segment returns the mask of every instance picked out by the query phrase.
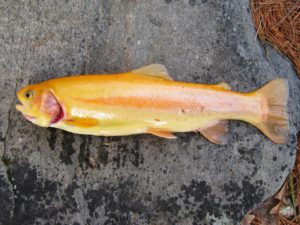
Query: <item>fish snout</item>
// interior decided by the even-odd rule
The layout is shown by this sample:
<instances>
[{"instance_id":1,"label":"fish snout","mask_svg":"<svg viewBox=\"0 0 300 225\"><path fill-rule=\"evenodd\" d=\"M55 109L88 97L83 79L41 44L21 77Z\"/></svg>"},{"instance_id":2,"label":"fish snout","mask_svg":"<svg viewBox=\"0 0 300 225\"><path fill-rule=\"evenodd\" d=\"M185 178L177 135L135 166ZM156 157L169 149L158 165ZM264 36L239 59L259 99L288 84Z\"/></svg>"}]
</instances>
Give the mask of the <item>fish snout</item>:
<instances>
[{"instance_id":1,"label":"fish snout","mask_svg":"<svg viewBox=\"0 0 300 225\"><path fill-rule=\"evenodd\" d=\"M23 112L24 110L24 106L21 104L17 104L16 107L15 107L17 111Z\"/></svg>"}]
</instances>

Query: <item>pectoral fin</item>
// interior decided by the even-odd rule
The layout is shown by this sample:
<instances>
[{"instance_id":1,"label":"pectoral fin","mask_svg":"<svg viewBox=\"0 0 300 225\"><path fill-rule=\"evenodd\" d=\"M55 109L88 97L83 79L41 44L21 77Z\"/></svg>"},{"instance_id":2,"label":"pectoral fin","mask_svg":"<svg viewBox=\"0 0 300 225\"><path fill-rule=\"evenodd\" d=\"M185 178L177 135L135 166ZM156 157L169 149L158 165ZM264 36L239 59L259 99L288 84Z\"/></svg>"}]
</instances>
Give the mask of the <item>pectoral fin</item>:
<instances>
[{"instance_id":1,"label":"pectoral fin","mask_svg":"<svg viewBox=\"0 0 300 225\"><path fill-rule=\"evenodd\" d=\"M226 144L227 139L228 127L228 121L218 121L217 123L212 126L202 129L199 130L201 134L205 137L210 141L216 144L218 144L222 145Z\"/></svg>"},{"instance_id":2,"label":"pectoral fin","mask_svg":"<svg viewBox=\"0 0 300 225\"><path fill-rule=\"evenodd\" d=\"M149 76L159 78L163 78L169 80L173 80L168 73L168 72L164 65L158 64L150 64L152 65L145 66L135 70L131 71L131 73L138 75Z\"/></svg>"},{"instance_id":3,"label":"pectoral fin","mask_svg":"<svg viewBox=\"0 0 300 225\"><path fill-rule=\"evenodd\" d=\"M71 119L63 121L68 125L75 126L76 126L80 127L85 128L96 126L99 124L98 120L91 118L73 118Z\"/></svg>"},{"instance_id":4,"label":"pectoral fin","mask_svg":"<svg viewBox=\"0 0 300 225\"><path fill-rule=\"evenodd\" d=\"M147 133L149 133L159 137L170 139L176 139L176 136L171 133L171 132L159 130L157 129L155 129L151 128L147 130Z\"/></svg>"}]
</instances>

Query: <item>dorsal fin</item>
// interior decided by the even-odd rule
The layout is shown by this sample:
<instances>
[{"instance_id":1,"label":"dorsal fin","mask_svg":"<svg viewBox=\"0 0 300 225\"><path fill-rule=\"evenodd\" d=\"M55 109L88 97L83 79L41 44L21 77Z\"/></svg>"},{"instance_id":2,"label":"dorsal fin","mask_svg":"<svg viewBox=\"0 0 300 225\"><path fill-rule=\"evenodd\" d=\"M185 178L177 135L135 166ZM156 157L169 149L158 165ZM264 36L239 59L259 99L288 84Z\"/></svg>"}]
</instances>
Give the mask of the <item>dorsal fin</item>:
<instances>
[{"instance_id":1,"label":"dorsal fin","mask_svg":"<svg viewBox=\"0 0 300 225\"><path fill-rule=\"evenodd\" d=\"M137 75L139 75L148 76L162 78L169 80L173 80L168 73L168 72L164 65L158 64L150 64L152 65L145 66L132 71L130 72Z\"/></svg>"},{"instance_id":2,"label":"dorsal fin","mask_svg":"<svg viewBox=\"0 0 300 225\"><path fill-rule=\"evenodd\" d=\"M224 82L219 82L221 83L216 84L216 86L220 87L226 90L231 90L231 88L228 84Z\"/></svg>"},{"instance_id":3,"label":"dorsal fin","mask_svg":"<svg viewBox=\"0 0 300 225\"><path fill-rule=\"evenodd\" d=\"M201 134L205 137L210 141L216 144L218 144L222 145L226 144L227 139L228 127L228 121L223 120L218 122L212 126L202 129L199 130Z\"/></svg>"}]
</instances>

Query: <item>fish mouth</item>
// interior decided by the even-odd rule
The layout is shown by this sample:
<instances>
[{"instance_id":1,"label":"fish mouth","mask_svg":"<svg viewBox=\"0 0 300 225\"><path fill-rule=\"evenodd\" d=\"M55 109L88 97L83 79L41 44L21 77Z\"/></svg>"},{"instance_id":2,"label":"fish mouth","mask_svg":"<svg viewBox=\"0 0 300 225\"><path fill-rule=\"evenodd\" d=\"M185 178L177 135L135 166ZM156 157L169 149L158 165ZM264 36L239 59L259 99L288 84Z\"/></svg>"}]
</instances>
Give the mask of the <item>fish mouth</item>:
<instances>
[{"instance_id":1,"label":"fish mouth","mask_svg":"<svg viewBox=\"0 0 300 225\"><path fill-rule=\"evenodd\" d=\"M25 108L24 105L20 104L17 104L16 107L17 110L20 111L27 120L32 121L36 119L36 117L29 115L24 112Z\"/></svg>"},{"instance_id":2,"label":"fish mouth","mask_svg":"<svg viewBox=\"0 0 300 225\"><path fill-rule=\"evenodd\" d=\"M31 121L37 118L29 115L23 114L23 115L27 120Z\"/></svg>"},{"instance_id":3,"label":"fish mouth","mask_svg":"<svg viewBox=\"0 0 300 225\"><path fill-rule=\"evenodd\" d=\"M24 106L20 104L17 104L16 106L16 110L21 111L19 112L23 112L24 108Z\"/></svg>"}]
</instances>

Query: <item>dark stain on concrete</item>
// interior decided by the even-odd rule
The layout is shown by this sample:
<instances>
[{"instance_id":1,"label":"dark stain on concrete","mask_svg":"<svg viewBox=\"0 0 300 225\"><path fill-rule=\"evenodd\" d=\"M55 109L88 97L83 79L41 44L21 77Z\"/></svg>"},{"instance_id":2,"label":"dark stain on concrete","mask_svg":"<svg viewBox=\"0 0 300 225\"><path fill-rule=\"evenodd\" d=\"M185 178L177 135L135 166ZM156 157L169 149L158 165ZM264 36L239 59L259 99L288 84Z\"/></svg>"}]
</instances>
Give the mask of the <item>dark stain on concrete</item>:
<instances>
[{"instance_id":1,"label":"dark stain on concrete","mask_svg":"<svg viewBox=\"0 0 300 225\"><path fill-rule=\"evenodd\" d=\"M34 224L37 218L41 218L46 220L51 218L55 215L57 215L62 208L55 206L51 206L52 201L57 199L58 183L45 179L42 180L38 179L37 170L34 168L30 168L26 162L25 164L14 164L14 168L13 166L11 172L13 179L13 184L15 188L15 206L11 223L12 225L27 224ZM46 205L48 206L47 208L43 207Z\"/></svg>"},{"instance_id":2,"label":"dark stain on concrete","mask_svg":"<svg viewBox=\"0 0 300 225\"><path fill-rule=\"evenodd\" d=\"M158 196L157 200L156 201L158 211L164 212L168 212L174 215L178 215L181 209L181 206L178 204L177 203L178 197L173 197L165 199L161 196Z\"/></svg>"},{"instance_id":3,"label":"dark stain on concrete","mask_svg":"<svg viewBox=\"0 0 300 225\"><path fill-rule=\"evenodd\" d=\"M80 149L78 156L78 159L80 166L83 166L86 162L88 158L87 156L88 152L88 136L81 136L81 140Z\"/></svg>"},{"instance_id":4,"label":"dark stain on concrete","mask_svg":"<svg viewBox=\"0 0 300 225\"><path fill-rule=\"evenodd\" d=\"M163 21L161 19L154 16L149 15L148 18L150 23L157 27L161 27L163 23Z\"/></svg>"},{"instance_id":5,"label":"dark stain on concrete","mask_svg":"<svg viewBox=\"0 0 300 225\"><path fill-rule=\"evenodd\" d=\"M223 188L224 192L225 190L226 196L226 200L230 202L237 199L241 196L242 193L240 188L238 184L233 182L234 181L230 181L229 183L224 185Z\"/></svg>"},{"instance_id":6,"label":"dark stain on concrete","mask_svg":"<svg viewBox=\"0 0 300 225\"><path fill-rule=\"evenodd\" d=\"M72 213L79 212L79 209L78 209L76 200L74 196L74 191L79 188L80 188L76 182L72 182L64 191L64 196L63 194L62 199L63 201L65 206L69 213Z\"/></svg>"},{"instance_id":7,"label":"dark stain on concrete","mask_svg":"<svg viewBox=\"0 0 300 225\"><path fill-rule=\"evenodd\" d=\"M186 206L193 205L193 204L198 206L194 208L194 209L189 212L193 215L194 220L193 225L197 225L202 223L205 218L207 214L213 215L217 217L221 216L219 199L217 199L215 195L211 193L212 191L211 187L204 181L197 181L193 180L189 186L185 186L185 185L182 186L184 203ZM194 200L194 202L189 201L191 196Z\"/></svg>"},{"instance_id":8,"label":"dark stain on concrete","mask_svg":"<svg viewBox=\"0 0 300 225\"><path fill-rule=\"evenodd\" d=\"M223 190L226 194L228 196L226 200L231 203L228 204L228 205L221 206L224 208L224 212L228 215L229 215L236 221L241 220L245 213L247 213L251 208L254 205L262 201L262 199L264 195L264 190L262 186L262 183L260 182L255 185L250 183L250 181L246 177L242 182L241 186L238 184L231 181L230 183L226 184L223 186ZM239 199L240 203L236 203L236 199ZM235 200L235 204L230 202L234 202Z\"/></svg>"},{"instance_id":9,"label":"dark stain on concrete","mask_svg":"<svg viewBox=\"0 0 300 225\"><path fill-rule=\"evenodd\" d=\"M108 163L108 159L109 153L106 146L101 145L99 148L98 153L98 160L102 165L106 166Z\"/></svg>"},{"instance_id":10,"label":"dark stain on concrete","mask_svg":"<svg viewBox=\"0 0 300 225\"><path fill-rule=\"evenodd\" d=\"M196 0L189 0L189 5L193 7L196 5Z\"/></svg>"},{"instance_id":11,"label":"dark stain on concrete","mask_svg":"<svg viewBox=\"0 0 300 225\"><path fill-rule=\"evenodd\" d=\"M56 145L57 135L57 129L53 128L49 128L50 133L50 137L47 138L49 146L50 146L51 150L54 150Z\"/></svg>"},{"instance_id":12,"label":"dark stain on concrete","mask_svg":"<svg viewBox=\"0 0 300 225\"><path fill-rule=\"evenodd\" d=\"M116 186L112 186L108 184L102 186L94 190L88 190L85 195L85 199L87 200L89 212L91 217L98 217L97 208L100 207L104 207L105 211L105 216L109 217L104 224L130 224L131 218L131 213L138 214L147 213L147 208L139 198L136 191L134 191L135 184L130 181L122 181Z\"/></svg>"},{"instance_id":13,"label":"dark stain on concrete","mask_svg":"<svg viewBox=\"0 0 300 225\"><path fill-rule=\"evenodd\" d=\"M117 169L118 169L125 166L127 162L129 162L136 167L137 167L144 162L144 157L140 154L139 147L139 139L137 135L136 137L132 137L132 141L130 144L126 142L127 143L119 143L118 146L118 150L115 157L113 157L113 164L115 164ZM122 139L118 137L117 139L121 140L119 139Z\"/></svg>"},{"instance_id":14,"label":"dark stain on concrete","mask_svg":"<svg viewBox=\"0 0 300 225\"><path fill-rule=\"evenodd\" d=\"M6 181L4 174L0 174L0 216L0 224L10 224L11 215L11 211L12 209L11 204L8 204L13 202L13 196L12 192L9 187L9 183L7 182Z\"/></svg>"},{"instance_id":15,"label":"dark stain on concrete","mask_svg":"<svg viewBox=\"0 0 300 225\"><path fill-rule=\"evenodd\" d=\"M288 165L284 165L282 166L281 167L281 171L284 171L287 167L288 169Z\"/></svg>"},{"instance_id":16,"label":"dark stain on concrete","mask_svg":"<svg viewBox=\"0 0 300 225\"><path fill-rule=\"evenodd\" d=\"M140 224L139 220L149 224L151 222L155 224L161 221L161 217L169 224L177 224L179 220L189 217L193 218L193 225L201 224L204 220L207 214L219 217L224 213L239 221L245 212L249 210L254 204L261 201L264 193L261 181L253 185L245 178L240 185L231 182L223 186L223 191L226 192L228 205L221 205L221 200L217 198L212 192L212 188L204 181L197 181L193 180L190 184L182 186L180 193L176 196L167 197L163 195L158 196L154 198L151 192L143 193L136 191L137 184L130 180L125 180L121 179L119 183L104 183L94 189L87 189L84 184L81 188L76 182L73 182L62 191L58 191L63 188L60 184L46 179L39 179L35 168L30 168L27 163L15 165L11 169L12 183L16 188L15 193L15 201L16 203L11 224L35 224L37 217L51 222L51 218L57 218L60 212L73 214L79 211L74 192L78 189L83 192L84 198L87 204L90 218L99 218L99 213L98 208L103 208L107 219L104 224ZM236 203L238 198L241 203ZM42 207L47 204L47 208ZM0 175L0 184L2 178ZM223 209L222 213L219 209ZM88 225L90 221L86 221Z\"/></svg>"},{"instance_id":17,"label":"dark stain on concrete","mask_svg":"<svg viewBox=\"0 0 300 225\"><path fill-rule=\"evenodd\" d=\"M242 182L242 187L243 195L242 199L243 207L245 210L245 212L249 210L253 205L262 201L262 197L264 196L264 190L262 186L261 185L257 185L251 184L251 183L248 179L244 179Z\"/></svg>"},{"instance_id":18,"label":"dark stain on concrete","mask_svg":"<svg viewBox=\"0 0 300 225\"><path fill-rule=\"evenodd\" d=\"M60 159L66 164L72 164L72 160L71 157L75 152L75 150L72 145L73 144L75 140L74 138L74 134L69 133L67 132L63 132L62 150L60 153Z\"/></svg>"}]
</instances>

